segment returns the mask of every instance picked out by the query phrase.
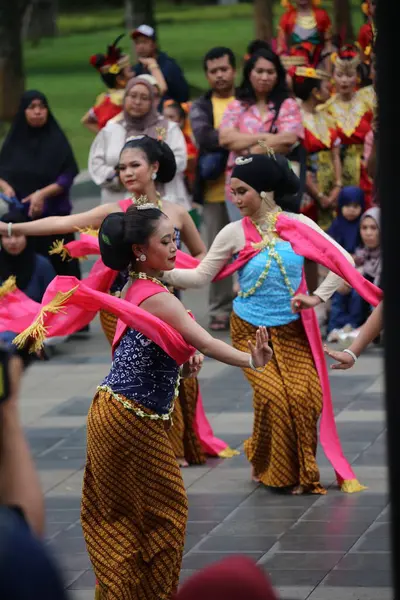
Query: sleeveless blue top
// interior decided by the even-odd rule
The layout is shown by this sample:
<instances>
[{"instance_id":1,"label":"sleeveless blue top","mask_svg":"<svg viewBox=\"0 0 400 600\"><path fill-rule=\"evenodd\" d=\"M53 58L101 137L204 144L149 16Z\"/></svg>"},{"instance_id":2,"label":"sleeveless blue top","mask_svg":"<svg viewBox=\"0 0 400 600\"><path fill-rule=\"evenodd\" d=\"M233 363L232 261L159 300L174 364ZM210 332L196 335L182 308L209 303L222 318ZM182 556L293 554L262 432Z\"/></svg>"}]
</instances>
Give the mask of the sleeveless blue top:
<instances>
[{"instance_id":1,"label":"sleeveless blue top","mask_svg":"<svg viewBox=\"0 0 400 600\"><path fill-rule=\"evenodd\" d=\"M179 373L179 365L156 344L141 333L132 329L128 329L115 351L110 372L102 382L100 386L108 386L115 394L121 394L127 398L136 402L160 415L168 413L170 409L175 396L175 388Z\"/></svg>"},{"instance_id":2,"label":"sleeveless blue top","mask_svg":"<svg viewBox=\"0 0 400 600\"><path fill-rule=\"evenodd\" d=\"M234 299L233 305L234 311L240 318L255 326L275 327L285 325L298 319L300 315L292 313L290 304L291 296L276 260L272 258L271 263L267 277L263 284L250 296L246 298L238 296ZM275 251L279 254L293 290L297 291L302 279L303 257L296 255L289 242L279 240L274 244ZM240 288L242 292L246 292L255 285L263 271L269 259L270 250L268 247L262 250L238 271Z\"/></svg>"}]
</instances>

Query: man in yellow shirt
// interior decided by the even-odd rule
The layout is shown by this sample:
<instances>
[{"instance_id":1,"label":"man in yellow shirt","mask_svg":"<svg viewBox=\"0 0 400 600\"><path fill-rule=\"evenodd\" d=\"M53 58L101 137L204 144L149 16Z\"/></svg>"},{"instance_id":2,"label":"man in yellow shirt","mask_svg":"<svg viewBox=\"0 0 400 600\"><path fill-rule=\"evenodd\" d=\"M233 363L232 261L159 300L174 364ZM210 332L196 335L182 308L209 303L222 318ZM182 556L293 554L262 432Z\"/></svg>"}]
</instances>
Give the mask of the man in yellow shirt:
<instances>
[{"instance_id":1,"label":"man in yellow shirt","mask_svg":"<svg viewBox=\"0 0 400 600\"><path fill-rule=\"evenodd\" d=\"M193 103L190 112L190 121L194 137L199 150L199 155L194 192L194 202L204 205L203 218L206 230L208 247L210 246L219 231L230 222L225 203L225 170L229 152L220 147L218 130L225 110L228 104L234 100L234 89L236 70L236 62L235 57L231 49L224 47L216 47L207 52L204 58L204 70L210 88L206 93ZM228 329L232 302L232 281L230 277L220 282L211 284L209 300L210 328L215 331Z\"/></svg>"}]
</instances>

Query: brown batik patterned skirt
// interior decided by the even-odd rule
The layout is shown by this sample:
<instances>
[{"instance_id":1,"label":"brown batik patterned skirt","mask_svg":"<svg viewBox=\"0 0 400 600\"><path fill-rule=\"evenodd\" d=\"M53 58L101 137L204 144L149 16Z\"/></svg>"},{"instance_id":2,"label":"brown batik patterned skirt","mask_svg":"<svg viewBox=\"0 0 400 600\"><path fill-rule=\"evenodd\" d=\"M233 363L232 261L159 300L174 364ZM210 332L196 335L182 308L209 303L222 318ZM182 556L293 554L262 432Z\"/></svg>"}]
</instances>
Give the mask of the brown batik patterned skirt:
<instances>
[{"instance_id":1,"label":"brown batik patterned skirt","mask_svg":"<svg viewBox=\"0 0 400 600\"><path fill-rule=\"evenodd\" d=\"M172 417L172 425L167 432L169 438L175 455L178 459L183 458L187 461L189 465L198 465L206 463L206 456L202 450L200 442L194 428L194 423L198 393L198 382L197 378L189 378L187 379L182 379L180 384L179 395L175 402L175 408ZM117 321L117 317L106 311L100 311L100 320L103 331L111 346L115 335Z\"/></svg>"},{"instance_id":2,"label":"brown batik patterned skirt","mask_svg":"<svg viewBox=\"0 0 400 600\"><path fill-rule=\"evenodd\" d=\"M178 585L183 551L188 510L187 497L180 470L164 427L164 421L140 417L117 401L107 391L99 391L95 396L88 415L87 460L84 477L81 517L83 531L88 551L98 582L98 595L101 600L170 600Z\"/></svg>"},{"instance_id":3,"label":"brown batik patterned skirt","mask_svg":"<svg viewBox=\"0 0 400 600\"><path fill-rule=\"evenodd\" d=\"M326 493L319 481L319 471L316 461L317 439L317 425L322 409L322 391L310 347L300 319L287 325L268 328L270 344L274 352L273 356L262 373L249 369L244 369L244 373L253 388L254 423L252 436L245 442L245 452L253 467L254 475L266 486L281 488L302 485L307 491L315 493ZM233 312L231 318L231 334L234 347L243 351L248 351L247 341L255 339L256 327L241 319Z\"/></svg>"}]
</instances>

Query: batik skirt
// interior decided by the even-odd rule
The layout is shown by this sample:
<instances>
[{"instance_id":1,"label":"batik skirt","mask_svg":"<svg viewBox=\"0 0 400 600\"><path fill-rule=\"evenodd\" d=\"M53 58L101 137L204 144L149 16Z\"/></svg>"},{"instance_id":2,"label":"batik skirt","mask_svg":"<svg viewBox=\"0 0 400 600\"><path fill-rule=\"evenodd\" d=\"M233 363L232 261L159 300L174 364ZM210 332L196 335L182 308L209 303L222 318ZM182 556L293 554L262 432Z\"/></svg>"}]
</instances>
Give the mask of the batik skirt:
<instances>
[{"instance_id":1,"label":"batik skirt","mask_svg":"<svg viewBox=\"0 0 400 600\"><path fill-rule=\"evenodd\" d=\"M170 600L178 585L182 559L188 510L187 496L178 464L162 420L137 416L135 412L127 408L106 391L98 391L89 410L87 426L87 459L84 477L81 518L83 531L88 551L98 583L97 595L102 600ZM152 413L136 404L146 413Z\"/></svg>"},{"instance_id":2,"label":"batik skirt","mask_svg":"<svg viewBox=\"0 0 400 600\"><path fill-rule=\"evenodd\" d=\"M300 485L307 491L314 493L326 493L319 481L319 472L316 460L317 440L317 426L322 408L322 394L321 387L309 344L300 319L286 325L268 328L270 343L274 353L272 358L262 372L244 368L244 373L253 389L254 422L252 435L245 443L245 451L248 459L252 465L254 476L267 486L277 488L288 488ZM248 340L255 340L257 328L232 313L231 320L231 334L234 347L243 351L248 351Z\"/></svg>"}]
</instances>

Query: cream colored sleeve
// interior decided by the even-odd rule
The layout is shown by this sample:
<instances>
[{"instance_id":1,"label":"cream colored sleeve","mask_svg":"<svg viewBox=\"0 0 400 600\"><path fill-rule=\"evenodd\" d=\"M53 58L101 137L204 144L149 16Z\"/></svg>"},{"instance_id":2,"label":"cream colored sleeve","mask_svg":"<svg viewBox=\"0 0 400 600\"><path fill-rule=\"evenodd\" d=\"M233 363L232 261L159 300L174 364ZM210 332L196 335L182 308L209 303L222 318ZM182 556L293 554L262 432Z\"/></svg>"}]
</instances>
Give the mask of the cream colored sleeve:
<instances>
[{"instance_id":1,"label":"cream colored sleeve","mask_svg":"<svg viewBox=\"0 0 400 600\"><path fill-rule=\"evenodd\" d=\"M172 151L175 157L177 168L177 173L183 173L187 166L187 148L185 139L183 134L178 124L170 122L168 124L168 130L166 139L166 143L168 144Z\"/></svg>"},{"instance_id":2,"label":"cream colored sleeve","mask_svg":"<svg viewBox=\"0 0 400 600\"><path fill-rule=\"evenodd\" d=\"M200 288L211 282L224 265L228 263L234 254L240 251L244 246L245 242L243 230L241 221L237 221L226 226L219 232L214 241L207 254L197 267L193 269L175 269L168 272L164 272L162 279L168 284L181 289L194 288Z\"/></svg>"},{"instance_id":3,"label":"cream colored sleeve","mask_svg":"<svg viewBox=\"0 0 400 600\"><path fill-rule=\"evenodd\" d=\"M344 282L342 278L332 272L329 272L325 279L317 289L312 294L317 296L324 302L328 301ZM319 233L341 252L346 259L354 266L354 261L351 255L341 246L327 234L313 221L304 215L300 214L298 215L292 214L291 216L301 221Z\"/></svg>"}]
</instances>

